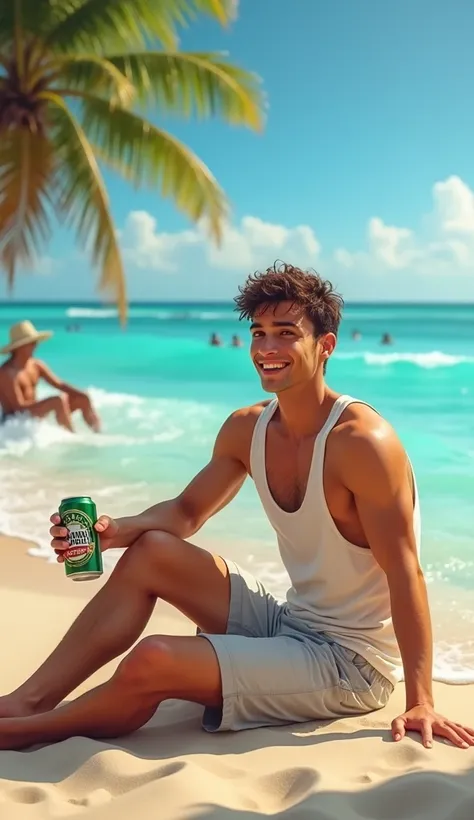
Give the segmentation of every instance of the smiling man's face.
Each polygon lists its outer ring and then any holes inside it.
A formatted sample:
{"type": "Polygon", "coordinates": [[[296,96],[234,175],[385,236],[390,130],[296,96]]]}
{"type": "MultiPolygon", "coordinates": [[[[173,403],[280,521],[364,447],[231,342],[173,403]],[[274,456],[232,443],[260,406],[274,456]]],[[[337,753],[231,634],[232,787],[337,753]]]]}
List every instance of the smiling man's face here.
{"type": "Polygon", "coordinates": [[[322,362],[322,337],[315,339],[313,323],[305,314],[302,308],[290,302],[283,301],[274,305],[264,306],[254,315],[250,330],[252,335],[251,348],[251,357],[261,379],[263,389],[269,392],[278,393],[296,385],[312,380],[322,362]]]}

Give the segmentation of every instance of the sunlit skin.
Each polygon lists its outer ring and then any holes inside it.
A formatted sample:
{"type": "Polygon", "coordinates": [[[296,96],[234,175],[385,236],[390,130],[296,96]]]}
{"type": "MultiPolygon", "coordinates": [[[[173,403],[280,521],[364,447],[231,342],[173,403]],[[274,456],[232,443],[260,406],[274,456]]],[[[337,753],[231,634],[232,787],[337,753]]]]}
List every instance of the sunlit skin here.
{"type": "Polygon", "coordinates": [[[60,425],[73,433],[72,413],[80,410],[87,425],[97,432],[100,428],[100,420],[92,405],[89,397],[85,392],[62,380],[41,360],[35,357],[38,343],[32,342],[22,345],[11,353],[10,357],[0,366],[0,403],[4,417],[12,416],[17,413],[27,412],[29,416],[40,419],[52,414],[60,425]],[[45,382],[61,393],[42,399],[37,399],[37,387],[39,382],[45,382]]]}

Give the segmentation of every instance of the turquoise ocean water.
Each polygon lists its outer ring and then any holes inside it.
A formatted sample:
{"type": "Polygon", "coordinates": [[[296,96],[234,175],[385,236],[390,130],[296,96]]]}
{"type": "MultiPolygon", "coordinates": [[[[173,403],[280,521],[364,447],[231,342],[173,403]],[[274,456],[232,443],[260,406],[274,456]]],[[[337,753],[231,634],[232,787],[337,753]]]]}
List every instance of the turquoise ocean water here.
{"type": "MultiPolygon", "coordinates": [[[[0,427],[0,531],[25,536],[38,543],[32,555],[48,557],[48,516],[65,494],[91,493],[103,513],[118,514],[133,512],[178,492],[206,461],[220,424],[234,408],[257,400],[263,395],[247,353],[247,326],[239,324],[230,304],[132,305],[127,331],[120,330],[114,309],[90,305],[0,305],[0,338],[6,340],[10,323],[29,317],[39,328],[55,330],[54,338],[42,346],[40,354],[61,377],[91,391],[104,423],[104,433],[95,437],[78,420],[75,437],[48,421],[14,420],[0,427]],[[216,330],[227,344],[222,348],[208,347],[208,337],[216,330]],[[245,345],[240,350],[228,346],[232,333],[239,333],[245,345]],[[79,325],[78,332],[67,332],[69,325],[79,325]]],[[[422,560],[427,575],[434,618],[438,677],[474,681],[474,306],[358,305],[347,305],[337,349],[328,369],[328,381],[334,389],[369,401],[394,424],[414,464],[420,491],[423,521],[422,560]],[[380,346],[380,337],[388,331],[395,341],[391,347],[380,346]],[[350,336],[355,328],[363,335],[357,343],[350,336]]],[[[236,500],[205,527],[195,540],[224,552],[258,574],[278,594],[283,594],[287,578],[277,555],[273,533],[262,515],[254,488],[249,480],[236,500]]],[[[107,555],[109,567],[118,556],[107,555]]]]}

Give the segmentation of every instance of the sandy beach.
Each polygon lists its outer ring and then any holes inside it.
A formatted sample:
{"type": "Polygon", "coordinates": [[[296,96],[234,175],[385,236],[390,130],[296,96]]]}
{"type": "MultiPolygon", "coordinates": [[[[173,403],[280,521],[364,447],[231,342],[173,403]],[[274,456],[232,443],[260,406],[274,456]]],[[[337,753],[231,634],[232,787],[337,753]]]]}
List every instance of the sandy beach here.
{"type": "MultiPolygon", "coordinates": [[[[103,743],[79,737],[54,745],[34,748],[25,752],[0,752],[0,817],[4,820],[79,817],[95,820],[155,819],[208,818],[214,820],[247,820],[263,814],[317,820],[403,820],[470,820],[474,815],[474,749],[463,751],[436,740],[432,750],[425,750],[414,735],[395,745],[390,739],[389,721],[403,709],[404,691],[400,684],[387,708],[369,716],[209,736],[200,729],[200,707],[172,700],[164,704],[145,728],[133,735],[103,743]]],[[[1,537],[2,567],[0,615],[4,624],[0,688],[3,693],[16,685],[47,655],[87,600],[98,588],[97,584],[75,585],[65,579],[62,569],[27,556],[27,542],[1,537]]],[[[474,686],[435,685],[437,710],[469,725],[474,725],[474,686]]],[[[158,606],[146,632],[153,633],[193,633],[192,625],[165,605],[158,606]]],[[[94,676],[78,693],[107,678],[117,662],[113,663],[94,676]]]]}

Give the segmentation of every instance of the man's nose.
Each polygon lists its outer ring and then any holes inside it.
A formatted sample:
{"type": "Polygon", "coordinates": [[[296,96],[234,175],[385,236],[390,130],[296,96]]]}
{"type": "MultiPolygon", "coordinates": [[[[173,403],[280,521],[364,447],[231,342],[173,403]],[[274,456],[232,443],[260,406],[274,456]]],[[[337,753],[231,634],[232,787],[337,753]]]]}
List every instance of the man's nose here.
{"type": "Polygon", "coordinates": [[[260,341],[259,349],[262,355],[266,356],[275,354],[278,352],[278,348],[276,342],[274,338],[270,336],[267,336],[262,339],[258,340],[260,341]]]}

